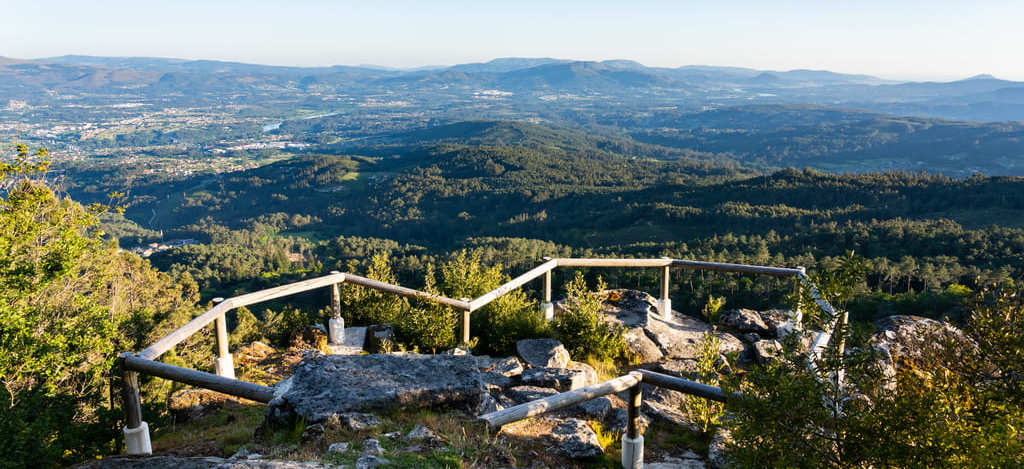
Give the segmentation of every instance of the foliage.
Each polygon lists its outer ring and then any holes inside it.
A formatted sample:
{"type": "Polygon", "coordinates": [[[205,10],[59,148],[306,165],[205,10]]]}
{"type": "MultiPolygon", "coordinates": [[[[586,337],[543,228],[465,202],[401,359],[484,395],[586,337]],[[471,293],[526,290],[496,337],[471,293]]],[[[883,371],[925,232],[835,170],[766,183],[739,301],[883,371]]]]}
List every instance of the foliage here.
{"type": "MultiPolygon", "coordinates": [[[[0,186],[4,187],[0,204],[0,375],[3,385],[0,394],[5,409],[0,414],[0,443],[6,450],[1,466],[55,466],[114,451],[118,414],[110,410],[111,396],[118,392],[109,385],[116,352],[137,349],[177,315],[192,313],[195,298],[186,285],[176,284],[133,254],[121,253],[102,241],[102,232],[96,229],[100,206],[85,207],[52,191],[40,176],[47,163],[33,160],[24,146],[19,146],[13,163],[0,164],[0,186]]],[[[46,156],[45,151],[35,152],[36,157],[46,156]]]]}
{"type": "MultiPolygon", "coordinates": [[[[475,348],[475,352],[499,355],[509,355],[514,353],[515,343],[521,339],[548,336],[546,325],[538,313],[536,303],[528,299],[524,291],[516,290],[496,299],[471,315],[471,333],[479,339],[475,348]]],[[[481,260],[482,252],[478,250],[469,251],[461,250],[453,255],[442,267],[442,292],[453,298],[476,298],[504,284],[508,279],[499,266],[484,267],[481,260]]]]}
{"type": "MultiPolygon", "coordinates": [[[[711,331],[705,333],[698,345],[697,368],[699,382],[715,387],[719,386],[719,374],[724,365],[720,354],[721,340],[711,331]]],[[[685,404],[691,417],[701,424],[702,430],[706,434],[713,426],[721,425],[721,419],[724,413],[724,404],[706,399],[691,395],[687,395],[685,404]]]]}
{"type": "MultiPolygon", "coordinates": [[[[602,311],[604,299],[603,294],[590,291],[582,273],[577,271],[572,281],[566,287],[567,295],[565,310],[553,320],[551,326],[555,335],[566,347],[572,356],[582,358],[593,356],[598,359],[617,359],[625,356],[627,352],[622,327],[604,321],[602,311]]],[[[606,284],[599,279],[597,285],[597,292],[606,291],[606,284]]]]}
{"type": "Polygon", "coordinates": [[[717,297],[711,294],[702,309],[702,314],[710,324],[717,324],[720,310],[724,305],[726,301],[724,297],[717,297]]]}
{"type": "Polygon", "coordinates": [[[957,340],[940,329],[927,334],[911,345],[917,351],[912,358],[898,359],[894,376],[884,372],[882,357],[872,348],[851,349],[844,357],[828,354],[812,369],[796,351],[796,338],[792,335],[782,360],[750,371],[742,382],[734,378],[728,383],[731,390],[743,391],[727,404],[734,443],[730,445],[729,456],[738,467],[1018,467],[1024,463],[1024,440],[1020,431],[1024,422],[1024,408],[1021,404],[1019,383],[1020,301],[1006,291],[981,294],[966,331],[973,341],[957,340]],[[844,383],[839,386],[834,373],[844,371],[844,383]]]}

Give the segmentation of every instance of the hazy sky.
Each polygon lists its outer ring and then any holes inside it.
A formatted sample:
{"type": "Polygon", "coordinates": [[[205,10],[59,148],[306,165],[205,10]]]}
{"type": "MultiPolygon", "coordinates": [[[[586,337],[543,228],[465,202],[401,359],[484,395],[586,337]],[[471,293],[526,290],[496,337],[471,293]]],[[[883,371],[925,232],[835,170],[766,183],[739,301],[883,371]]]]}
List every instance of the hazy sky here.
{"type": "Polygon", "coordinates": [[[780,70],[806,68],[872,74],[890,78],[953,79],[987,72],[1002,78],[1024,80],[1024,1],[904,1],[774,0],[752,1],[508,1],[322,1],[284,0],[206,1],[0,0],[0,56],[34,58],[70,54],[199,58],[290,65],[376,64],[402,67],[482,61],[506,56],[584,59],[633,59],[651,66],[677,66],[689,64],[728,65],[780,70]]]}

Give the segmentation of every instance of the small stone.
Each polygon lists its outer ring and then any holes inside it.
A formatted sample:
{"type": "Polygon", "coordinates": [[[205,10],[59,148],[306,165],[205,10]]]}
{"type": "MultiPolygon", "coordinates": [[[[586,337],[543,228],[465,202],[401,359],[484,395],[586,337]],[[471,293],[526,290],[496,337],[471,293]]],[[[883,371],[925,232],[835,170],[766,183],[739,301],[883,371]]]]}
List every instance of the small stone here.
{"type": "Polygon", "coordinates": [[[364,349],[371,354],[376,353],[390,353],[394,348],[395,343],[393,327],[389,324],[384,324],[380,325],[375,325],[367,326],[364,344],[364,349]]]}
{"type": "Polygon", "coordinates": [[[661,360],[664,356],[658,345],[647,336],[642,328],[638,327],[634,327],[629,329],[622,335],[627,347],[641,363],[652,363],[661,360]]]}
{"type": "Polygon", "coordinates": [[[469,350],[463,347],[457,347],[445,351],[441,354],[448,355],[452,355],[461,356],[470,355],[469,350]]]}
{"type": "Polygon", "coordinates": [[[324,433],[325,429],[324,425],[320,424],[314,424],[306,427],[303,432],[300,439],[304,442],[314,442],[318,441],[323,438],[324,433]]]}
{"type": "Polygon", "coordinates": [[[401,437],[401,433],[397,431],[393,431],[395,432],[390,432],[382,434],[381,436],[385,438],[393,439],[401,437]]]}
{"type": "Polygon", "coordinates": [[[383,464],[387,464],[391,461],[372,455],[363,455],[356,461],[355,466],[356,469],[371,469],[383,464]]]}
{"type": "Polygon", "coordinates": [[[331,444],[328,448],[328,452],[337,453],[343,453],[348,451],[349,447],[349,442],[337,442],[331,444]]]}
{"type": "Polygon", "coordinates": [[[506,390],[505,395],[518,404],[543,398],[558,394],[557,390],[534,386],[517,386],[506,390]]]}
{"type": "Polygon", "coordinates": [[[567,391],[584,387],[587,383],[585,372],[578,370],[574,370],[562,368],[532,368],[523,372],[522,377],[522,382],[526,385],[530,385],[556,389],[560,391],[567,391]]]}
{"type": "Polygon", "coordinates": [[[503,410],[504,407],[492,396],[488,393],[483,393],[480,400],[474,409],[477,415],[482,415],[503,410]]]}
{"type": "Polygon", "coordinates": [[[584,458],[602,455],[603,450],[595,432],[585,421],[578,419],[568,419],[559,423],[552,429],[551,437],[556,443],[560,451],[572,458],[584,458]]]}
{"type": "Polygon", "coordinates": [[[778,358],[778,357],[782,352],[782,346],[777,340],[763,340],[753,343],[752,352],[756,361],[761,364],[766,364],[778,358]]]}
{"type": "Polygon", "coordinates": [[[560,341],[552,339],[528,339],[518,341],[516,344],[517,353],[526,363],[533,367],[540,367],[563,368],[567,365],[571,358],[568,352],[560,341]]]}
{"type": "Polygon", "coordinates": [[[499,392],[503,389],[508,387],[513,383],[512,379],[499,373],[489,371],[487,372],[482,372],[481,377],[482,381],[489,391],[494,392],[499,392]]]}
{"type": "Polygon", "coordinates": [[[414,427],[406,436],[409,440],[428,440],[437,439],[437,435],[431,430],[427,427],[421,424],[414,427]]]}
{"type": "Polygon", "coordinates": [[[520,375],[524,370],[523,364],[517,357],[495,358],[483,356],[478,357],[479,369],[482,372],[496,373],[509,378],[520,375]]]}
{"type": "Polygon", "coordinates": [[[763,320],[759,312],[747,309],[736,309],[724,311],[720,314],[718,322],[724,328],[736,331],[742,333],[748,333],[752,332],[760,334],[769,335],[771,332],[763,320]]]}
{"type": "Polygon", "coordinates": [[[380,443],[377,439],[370,438],[362,441],[362,454],[375,455],[384,455],[384,450],[380,443]]]}
{"type": "Polygon", "coordinates": [[[334,414],[327,419],[328,425],[333,426],[343,426],[353,431],[360,431],[375,428],[381,424],[380,419],[375,414],[353,412],[349,413],[334,414]]]}
{"type": "Polygon", "coordinates": [[[585,401],[576,406],[588,417],[598,420],[603,420],[609,413],[613,407],[611,399],[606,396],[601,397],[585,401]]]}
{"type": "Polygon", "coordinates": [[[582,372],[584,376],[583,386],[587,386],[598,383],[598,376],[596,370],[591,366],[585,363],[573,361],[570,361],[567,366],[567,369],[582,372]]]}

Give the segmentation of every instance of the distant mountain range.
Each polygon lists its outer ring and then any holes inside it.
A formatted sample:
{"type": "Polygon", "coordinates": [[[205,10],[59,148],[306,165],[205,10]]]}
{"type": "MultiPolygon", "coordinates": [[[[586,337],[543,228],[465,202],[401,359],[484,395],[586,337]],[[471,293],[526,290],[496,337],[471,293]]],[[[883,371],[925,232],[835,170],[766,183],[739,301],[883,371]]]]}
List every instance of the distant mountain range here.
{"type": "Polygon", "coordinates": [[[770,104],[808,104],[853,107],[897,114],[984,121],[1024,120],[1024,83],[998,79],[986,74],[951,82],[895,82],[868,75],[844,74],[821,70],[770,71],[745,68],[690,65],[676,68],[648,67],[632,60],[578,61],[547,58],[499,58],[488,62],[405,70],[371,66],[290,67],[216,61],[137,57],[101,57],[72,55],[42,59],[24,60],[0,58],[0,93],[11,98],[43,98],[55,93],[118,93],[196,96],[230,93],[299,93],[308,92],[343,93],[464,93],[497,90],[523,96],[565,93],[584,97],[645,99],[649,104],[684,102],[692,106],[715,107],[757,103],[770,104]]]}

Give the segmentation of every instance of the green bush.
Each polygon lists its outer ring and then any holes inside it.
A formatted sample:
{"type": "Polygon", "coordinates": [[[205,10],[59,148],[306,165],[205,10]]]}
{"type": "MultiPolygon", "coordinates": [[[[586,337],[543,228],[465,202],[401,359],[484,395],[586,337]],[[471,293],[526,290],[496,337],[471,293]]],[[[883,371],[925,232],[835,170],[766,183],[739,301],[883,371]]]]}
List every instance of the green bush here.
{"type": "MultiPolygon", "coordinates": [[[[0,406],[0,446],[3,450],[0,467],[57,467],[115,451],[121,411],[110,407],[119,390],[111,385],[116,352],[137,350],[171,328],[170,323],[195,314],[195,285],[174,284],[168,276],[152,269],[146,261],[105,242],[97,226],[101,206],[85,207],[56,193],[34,176],[48,166],[39,160],[46,152],[30,155],[25,147],[19,145],[12,163],[0,158],[0,382],[0,406]]],[[[152,395],[150,383],[144,383],[147,403],[159,402],[160,396],[152,395]]],[[[194,340],[181,345],[179,360],[189,354],[194,340]]]]}
{"type": "Polygon", "coordinates": [[[927,334],[913,346],[919,350],[914,359],[899,359],[896,376],[885,376],[879,365],[880,353],[870,348],[851,349],[842,357],[829,353],[811,370],[803,357],[797,353],[796,335],[786,345],[783,359],[763,367],[754,367],[743,379],[731,378],[727,389],[743,392],[727,402],[733,439],[728,456],[737,467],[1022,467],[1024,463],[1024,400],[1021,385],[1024,314],[1018,288],[1010,292],[995,290],[982,294],[977,300],[965,331],[974,343],[952,340],[942,334],[927,334]],[[844,372],[843,386],[837,386],[836,373],[844,372]]]}
{"type": "MultiPolygon", "coordinates": [[[[551,326],[555,335],[565,346],[573,357],[580,359],[591,357],[601,360],[623,358],[627,353],[622,327],[604,321],[602,312],[604,297],[589,290],[582,273],[578,271],[572,281],[566,286],[567,292],[566,309],[553,320],[551,326]]],[[[607,288],[603,281],[598,280],[597,291],[602,291],[607,288]]]]}

